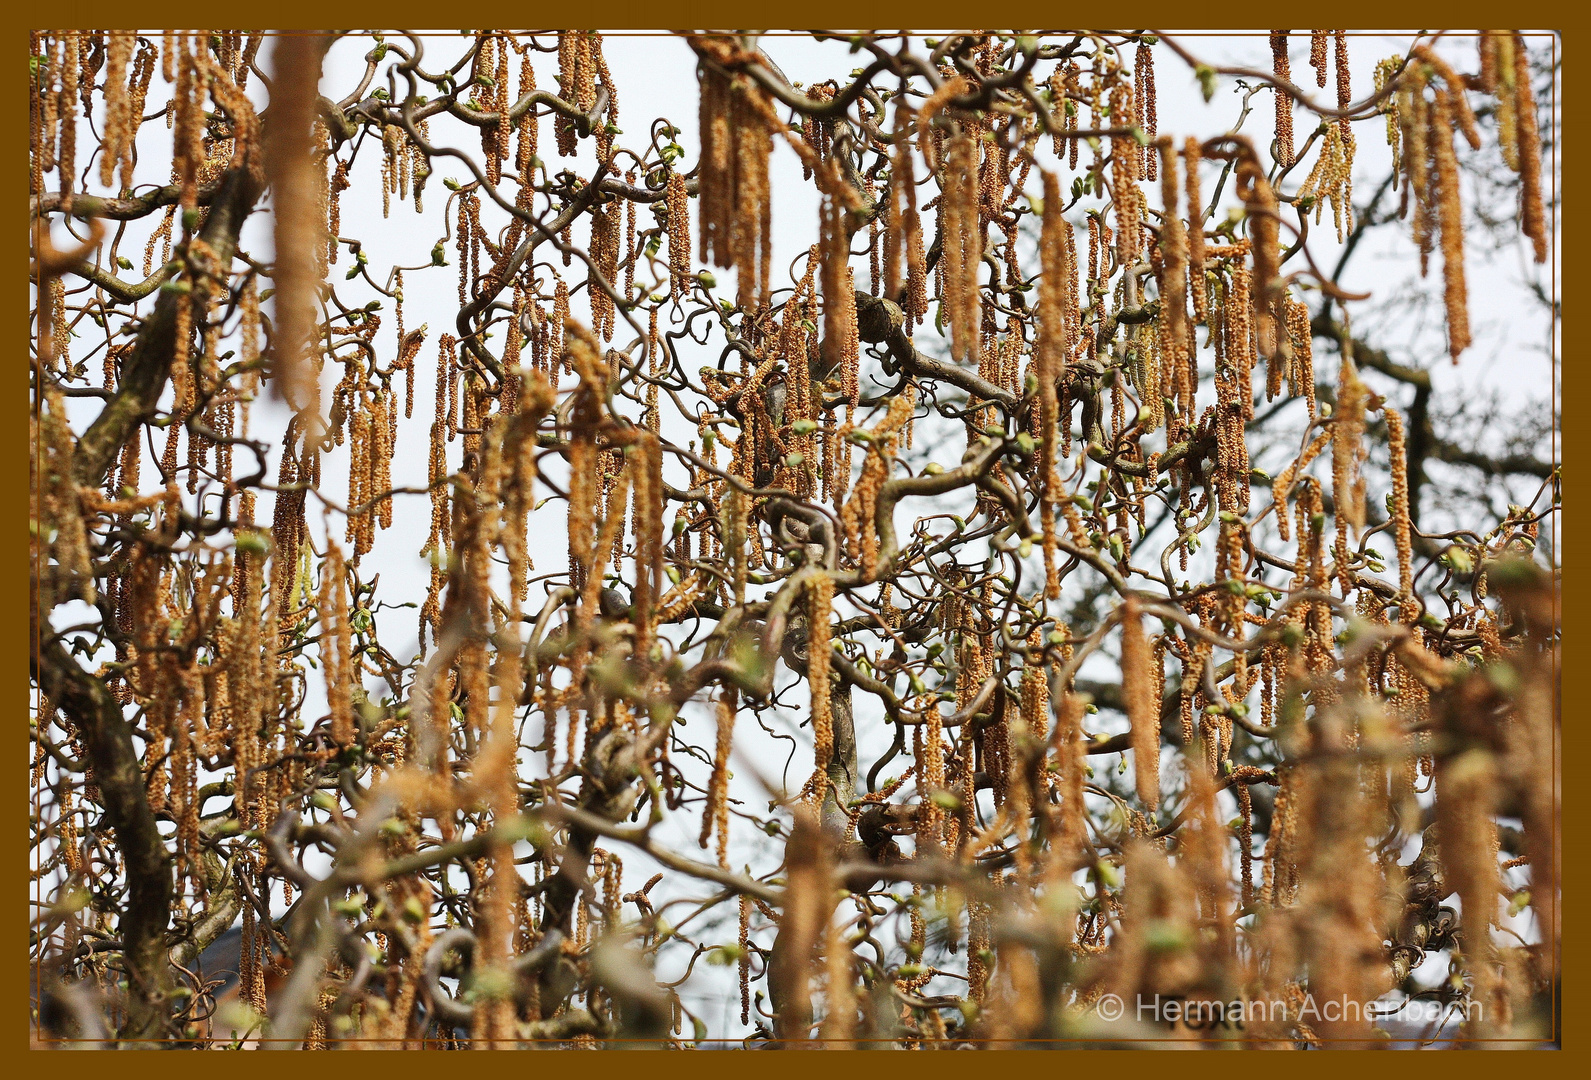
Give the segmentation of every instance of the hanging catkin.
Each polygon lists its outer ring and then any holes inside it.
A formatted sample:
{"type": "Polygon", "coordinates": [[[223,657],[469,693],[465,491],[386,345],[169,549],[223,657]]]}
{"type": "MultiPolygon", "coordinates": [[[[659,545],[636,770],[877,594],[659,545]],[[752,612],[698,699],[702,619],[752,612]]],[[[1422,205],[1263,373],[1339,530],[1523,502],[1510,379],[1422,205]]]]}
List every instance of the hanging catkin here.
{"type": "Polygon", "coordinates": [[[670,173],[666,188],[667,238],[671,299],[679,300],[688,294],[690,277],[690,230],[688,196],[685,180],[680,173],[670,173]]]}
{"type": "MultiPolygon", "coordinates": [[[[1138,164],[1140,147],[1136,139],[1128,134],[1111,137],[1111,197],[1117,224],[1116,238],[1118,264],[1124,268],[1132,268],[1138,261],[1141,239],[1141,220],[1140,194],[1137,184],[1140,177],[1138,164]]],[[[1110,122],[1112,127],[1125,128],[1131,124],[1133,108],[1133,89],[1128,82],[1117,82],[1110,95],[1110,122]]]]}
{"type": "Polygon", "coordinates": [[[1541,171],[1541,143],[1528,54],[1523,35],[1517,32],[1512,35],[1513,72],[1512,85],[1512,113],[1516,119],[1518,134],[1518,158],[1521,181],[1521,229],[1532,240],[1535,262],[1544,263],[1548,257],[1547,228],[1542,194],[1541,171]]]}
{"type": "Polygon", "coordinates": [[[100,164],[100,183],[107,188],[112,185],[118,166],[123,165],[123,159],[141,116],[133,118],[131,107],[132,102],[127,83],[128,62],[132,55],[135,36],[129,32],[113,31],[109,34],[104,80],[106,109],[104,144],[100,164]]]}
{"type": "Polygon", "coordinates": [[[1207,319],[1207,290],[1205,282],[1205,255],[1204,214],[1198,168],[1201,160],[1201,146],[1197,139],[1191,136],[1186,139],[1184,150],[1184,163],[1186,171],[1186,191],[1188,219],[1187,237],[1189,264],[1189,279],[1192,287],[1193,315],[1195,323],[1205,323],[1207,319]]]}
{"type": "Polygon", "coordinates": [[[1244,200],[1250,226],[1254,268],[1252,292],[1255,338],[1258,355],[1270,361],[1281,344],[1277,332],[1282,291],[1279,280],[1279,216],[1276,195],[1256,160],[1245,154],[1237,165],[1237,195],[1244,200]]]}
{"type": "MultiPolygon", "coordinates": [[[[1275,155],[1277,163],[1284,168],[1294,163],[1293,97],[1278,84],[1273,89],[1275,100],[1275,155]]],[[[1291,82],[1291,76],[1287,30],[1272,30],[1270,37],[1274,74],[1279,82],[1291,82]]]]}
{"type": "Polygon", "coordinates": [[[746,76],[731,77],[716,65],[703,61],[700,84],[700,128],[702,140],[699,199],[700,254],[703,261],[727,269],[736,268],[740,306],[763,306],[767,299],[771,225],[768,161],[772,148],[771,133],[765,121],[762,91],[746,76]]]}
{"type": "Polygon", "coordinates": [[[729,775],[728,764],[732,743],[734,722],[738,703],[738,692],[731,686],[721,692],[717,706],[717,729],[713,769],[709,783],[708,795],[703,811],[699,844],[705,848],[715,829],[718,835],[717,855],[720,866],[728,869],[728,783],[729,775]]]}
{"type": "Polygon", "coordinates": [[[894,153],[890,177],[888,230],[886,234],[885,294],[900,304],[907,317],[906,328],[909,334],[914,326],[922,322],[927,310],[927,292],[925,258],[917,203],[913,145],[909,134],[915,122],[915,115],[909,103],[903,98],[897,100],[894,153]],[[905,280],[901,278],[902,260],[905,264],[905,280]]]}
{"type": "Polygon", "coordinates": [[[977,169],[978,149],[972,133],[961,131],[951,136],[941,179],[940,232],[943,247],[944,287],[942,298],[951,332],[951,353],[954,358],[965,364],[980,364],[980,311],[978,274],[981,267],[983,234],[978,206],[977,169]]]}
{"type": "MultiPolygon", "coordinates": [[[[814,781],[820,785],[826,783],[826,774],[834,749],[832,719],[830,708],[830,647],[829,642],[834,583],[832,576],[819,572],[808,585],[808,681],[811,698],[815,764],[814,781]]],[[[823,788],[818,787],[818,801],[821,801],[823,788]]]]}
{"type": "Polygon", "coordinates": [[[1437,202],[1443,260],[1444,295],[1447,319],[1449,351],[1454,363],[1471,342],[1467,306],[1467,290],[1464,268],[1464,240],[1458,164],[1453,144],[1452,100],[1446,91],[1438,88],[1429,112],[1431,126],[1429,137],[1435,168],[1435,189],[1433,195],[1437,202]]]}
{"type": "Polygon", "coordinates": [[[1405,428],[1402,415],[1390,407],[1385,409],[1391,472],[1390,504],[1396,550],[1400,572],[1399,600],[1400,606],[1414,603],[1414,569],[1405,428]]]}
{"type": "MultiPolygon", "coordinates": [[[[275,311],[273,386],[294,409],[318,408],[316,309],[318,257],[324,256],[326,217],[319,203],[327,185],[317,178],[313,125],[322,58],[321,43],[314,36],[289,34],[276,37],[273,49],[274,88],[265,159],[275,207],[275,311]]],[[[197,102],[190,106],[195,130],[203,123],[197,102]]],[[[184,176],[184,206],[191,206],[191,182],[184,176]]],[[[183,55],[179,75],[191,69],[192,57],[183,55]]],[[[179,103],[184,92],[179,84],[179,103]]]]}
{"type": "Polygon", "coordinates": [[[1071,284],[1076,272],[1067,252],[1072,225],[1062,216],[1063,203],[1058,176],[1046,171],[1043,175],[1043,206],[1040,241],[1040,279],[1037,335],[1034,347],[1035,368],[1039,384],[1040,436],[1042,440],[1041,523],[1047,598],[1059,598],[1058,555],[1055,514],[1061,491],[1058,464],[1061,418],[1058,387],[1065,377],[1071,329],[1068,307],[1073,302],[1071,284]]]}
{"type": "Polygon", "coordinates": [[[845,398],[854,408],[859,392],[857,373],[859,343],[855,293],[852,286],[849,265],[849,234],[844,221],[851,205],[845,196],[849,190],[833,161],[826,161],[816,171],[824,197],[820,205],[820,269],[823,309],[822,369],[824,378],[839,376],[845,398]]]}
{"type": "MultiPolygon", "coordinates": [[[[579,30],[559,31],[558,53],[560,96],[582,111],[588,110],[595,102],[594,76],[595,68],[591,55],[589,31],[579,30]]],[[[567,157],[575,154],[579,136],[574,120],[560,113],[554,124],[559,155],[567,157]]]]}
{"type": "MultiPolygon", "coordinates": [[[[1159,246],[1163,261],[1160,292],[1161,318],[1166,322],[1169,344],[1175,357],[1191,350],[1186,303],[1188,272],[1187,235],[1178,212],[1179,189],[1174,144],[1168,136],[1157,141],[1163,214],[1159,246]]],[[[1160,388],[1156,387],[1148,404],[1151,430],[1158,426],[1163,407],[1160,388]]],[[[1191,206],[1189,212],[1198,213],[1191,206]]]]}
{"type": "MultiPolygon", "coordinates": [[[[1146,145],[1156,142],[1158,125],[1153,48],[1141,39],[1135,54],[1135,72],[1134,76],[1137,92],[1134,102],[1136,126],[1144,133],[1146,145]]],[[[1149,153],[1146,159],[1145,180],[1154,181],[1158,179],[1159,165],[1156,155],[1149,153]]]]}
{"type": "Polygon", "coordinates": [[[1151,815],[1157,809],[1159,801],[1159,746],[1160,686],[1151,665],[1151,653],[1142,624],[1140,603],[1135,595],[1129,594],[1122,606],[1122,655],[1123,689],[1131,731],[1137,794],[1140,801],[1151,815]]]}
{"type": "Polygon", "coordinates": [[[352,660],[351,633],[345,571],[341,549],[328,537],[326,555],[322,563],[322,580],[318,607],[322,641],[321,651],[330,710],[332,739],[341,747],[353,744],[355,734],[351,690],[356,675],[352,660]]]}

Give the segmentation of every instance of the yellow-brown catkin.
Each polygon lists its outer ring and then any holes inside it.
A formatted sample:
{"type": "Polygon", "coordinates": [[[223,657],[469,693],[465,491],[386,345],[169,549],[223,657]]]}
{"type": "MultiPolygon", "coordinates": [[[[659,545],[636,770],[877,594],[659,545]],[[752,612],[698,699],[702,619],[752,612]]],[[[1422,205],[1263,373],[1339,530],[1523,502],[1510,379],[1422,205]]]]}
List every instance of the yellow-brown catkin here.
{"type": "Polygon", "coordinates": [[[393,517],[391,463],[396,447],[398,423],[397,404],[394,392],[384,389],[376,395],[373,410],[373,423],[379,436],[380,452],[374,463],[375,472],[371,484],[379,500],[376,519],[382,529],[391,528],[393,517]]]}
{"type": "Polygon", "coordinates": [[[43,174],[54,169],[56,164],[55,152],[58,130],[59,95],[55,86],[60,60],[61,41],[56,35],[43,35],[34,30],[31,34],[30,55],[39,57],[39,67],[36,78],[31,84],[30,129],[32,154],[30,187],[33,194],[41,193],[43,189],[43,174]]]}
{"type": "MultiPolygon", "coordinates": [[[[1276,140],[1275,153],[1277,164],[1286,167],[1294,162],[1293,98],[1287,91],[1278,86],[1273,88],[1275,99],[1275,130],[1276,140]]],[[[1272,30],[1270,37],[1274,73],[1279,81],[1291,82],[1290,62],[1288,52],[1288,30],[1272,30]]]]}
{"type": "Polygon", "coordinates": [[[855,963],[852,949],[841,922],[835,921],[829,924],[826,931],[825,950],[827,983],[826,1010],[820,1029],[824,1049],[856,1049],[853,1041],[857,1019],[857,1006],[855,990],[855,963]]]}
{"type": "Polygon", "coordinates": [[[667,237],[671,297],[677,301],[689,292],[690,262],[690,231],[688,194],[683,176],[676,171],[669,176],[666,189],[667,237]]]}
{"type": "Polygon", "coordinates": [[[738,690],[728,686],[720,694],[717,709],[717,728],[714,763],[703,818],[699,842],[704,848],[715,830],[718,835],[718,859],[721,867],[728,869],[728,831],[729,817],[727,796],[729,773],[728,764],[732,746],[733,729],[738,702],[738,690]]]}
{"type": "MultiPolygon", "coordinates": [[[[1402,151],[1398,119],[1397,96],[1395,87],[1391,93],[1391,100],[1383,106],[1386,118],[1386,138],[1392,157],[1392,185],[1396,191],[1403,169],[1401,155],[1402,151]]],[[[1381,60],[1376,66],[1374,87],[1378,96],[1384,92],[1402,67],[1402,58],[1394,56],[1381,60]]]]}
{"type": "Polygon", "coordinates": [[[1521,178],[1521,228],[1532,241],[1535,259],[1539,263],[1545,262],[1548,254],[1546,221],[1542,195],[1541,166],[1541,146],[1536,107],[1532,87],[1528,53],[1523,36],[1516,31],[1512,36],[1513,65],[1512,110],[1517,125],[1519,170],[1521,178]]]}
{"type": "Polygon", "coordinates": [[[1403,417],[1391,407],[1385,409],[1391,468],[1391,508],[1395,542],[1400,570],[1399,608],[1408,608],[1414,605],[1413,581],[1414,571],[1406,451],[1406,435],[1403,417]]]}
{"type": "MultiPolygon", "coordinates": [[[[1162,310],[1161,317],[1165,322],[1173,358],[1191,351],[1185,299],[1187,288],[1187,236],[1177,209],[1179,190],[1175,153],[1171,138],[1158,139],[1161,192],[1164,214],[1159,244],[1163,261],[1160,294],[1162,310]]],[[[1164,408],[1162,386],[1146,388],[1149,429],[1159,427],[1164,408]]],[[[1190,213],[1197,213],[1196,208],[1190,207],[1190,213]]]]}
{"type": "Polygon", "coordinates": [[[1151,651],[1143,629],[1139,600],[1130,593],[1122,606],[1122,662],[1124,699],[1130,724],[1137,792],[1140,801],[1151,815],[1157,809],[1159,800],[1159,747],[1160,680],[1151,669],[1151,651]]]}
{"type": "Polygon", "coordinates": [[[1058,176],[1046,171],[1043,175],[1044,198],[1040,242],[1041,274],[1038,307],[1039,324],[1034,349],[1034,360],[1039,383],[1040,411],[1040,435],[1042,439],[1041,518],[1047,597],[1056,600],[1060,595],[1055,514],[1061,488],[1058,466],[1060,412],[1057,386],[1064,377],[1069,347],[1069,324],[1066,307],[1070,295],[1069,280],[1075,276],[1075,268],[1068,264],[1066,239],[1071,227],[1062,214],[1062,198],[1058,176]]]}
{"type": "Polygon", "coordinates": [[[1464,922],[1464,963],[1474,981],[1472,993],[1477,1003],[1487,1007],[1472,1019],[1482,1023],[1495,1022],[1495,1004],[1491,999],[1497,987],[1490,927],[1496,922],[1500,879],[1497,863],[1497,828],[1494,819],[1498,796],[1497,766],[1490,752],[1476,748],[1442,759],[1437,767],[1437,837],[1448,884],[1460,897],[1464,922]]]}
{"type": "Polygon", "coordinates": [[[1432,154],[1436,169],[1436,192],[1443,259],[1444,295],[1448,327],[1449,350],[1454,363],[1471,341],[1467,308],[1467,290],[1464,267],[1464,240],[1458,164],[1453,144],[1452,99],[1443,89],[1437,89],[1430,113],[1430,135],[1432,154]]]}
{"type": "Polygon", "coordinates": [[[1364,525],[1363,485],[1358,469],[1364,431],[1367,389],[1359,378],[1350,357],[1345,356],[1341,366],[1332,431],[1333,459],[1333,496],[1337,524],[1335,550],[1346,588],[1348,556],[1347,547],[1350,526],[1356,534],[1364,525]]]}
{"type": "MultiPolygon", "coordinates": [[[[820,573],[813,578],[808,587],[809,630],[808,645],[808,682],[810,692],[813,724],[815,765],[814,780],[819,785],[826,783],[826,771],[833,755],[833,732],[830,708],[830,625],[834,587],[833,578],[825,573],[820,573]]],[[[824,789],[819,786],[816,801],[821,802],[824,789]]]]}
{"type": "Polygon", "coordinates": [[[1314,198],[1315,222],[1320,221],[1326,205],[1330,204],[1333,211],[1333,219],[1340,243],[1353,227],[1353,212],[1351,202],[1353,143],[1345,140],[1342,129],[1334,125],[1328,128],[1324,144],[1315,164],[1295,199],[1314,198]]]}
{"type": "Polygon", "coordinates": [[[1328,65],[1327,42],[1330,31],[1317,29],[1311,31],[1311,41],[1310,66],[1315,70],[1317,87],[1324,88],[1327,84],[1327,73],[1328,65]]]}
{"type": "Polygon", "coordinates": [[[752,899],[742,892],[738,900],[738,941],[740,952],[738,967],[741,1003],[741,1023],[746,1025],[749,1021],[751,1000],[750,985],[750,947],[749,936],[752,899]]]}
{"type": "Polygon", "coordinates": [[[1446,85],[1451,106],[1459,127],[1472,149],[1480,150],[1481,140],[1473,112],[1470,108],[1464,93],[1466,84],[1463,78],[1425,43],[1419,43],[1411,51],[1411,57],[1430,66],[1446,85]]]}
{"type": "Polygon", "coordinates": [[[275,206],[275,248],[276,324],[273,386],[295,408],[317,406],[315,317],[319,258],[324,255],[326,219],[319,203],[327,188],[315,162],[315,138],[312,131],[321,65],[321,42],[311,35],[285,35],[275,38],[273,56],[275,78],[265,160],[275,206]]]}
{"type": "Polygon", "coordinates": [[[1050,806],[1052,839],[1050,857],[1052,862],[1045,875],[1051,883],[1063,880],[1087,857],[1088,845],[1087,811],[1084,802],[1084,790],[1088,772],[1083,728],[1084,700],[1064,688],[1054,703],[1056,722],[1051,741],[1059,773],[1057,798],[1050,806]]]}
{"type": "Polygon", "coordinates": [[[1403,148],[1402,161],[1405,179],[1399,216],[1406,214],[1412,198],[1414,212],[1413,235],[1420,252],[1422,276],[1426,274],[1434,224],[1430,187],[1432,168],[1428,148],[1429,127],[1428,104],[1424,95],[1424,65],[1417,65],[1405,70],[1399,81],[1397,95],[1397,110],[1403,148]]]}
{"type": "MultiPolygon", "coordinates": [[[[747,307],[765,304],[767,293],[765,272],[770,254],[767,242],[771,235],[768,161],[773,144],[764,113],[761,89],[745,75],[732,77],[713,64],[704,62],[701,71],[700,100],[701,164],[699,172],[699,218],[701,259],[723,268],[737,268],[739,303],[747,307]]],[[[712,41],[709,49],[722,58],[728,44],[712,41]]]]}
{"type": "MultiPolygon", "coordinates": [[[[1351,77],[1346,30],[1334,30],[1334,65],[1337,101],[1337,109],[1346,111],[1351,102],[1351,77]]],[[[1351,125],[1347,116],[1341,116],[1336,124],[1343,133],[1345,141],[1352,142],[1351,125]]]]}
{"type": "Polygon", "coordinates": [[[615,199],[607,202],[590,214],[591,241],[590,250],[594,272],[588,279],[588,293],[592,314],[592,331],[605,341],[611,340],[615,319],[615,304],[608,290],[598,283],[597,274],[611,286],[615,282],[620,257],[619,248],[621,224],[619,200],[615,199]]]}
{"type": "MultiPolygon", "coordinates": [[[[533,107],[521,119],[516,143],[515,166],[522,187],[532,184],[538,150],[539,126],[536,111],[533,107]]],[[[533,51],[527,48],[522,54],[519,78],[519,93],[521,98],[537,90],[535,74],[531,58],[533,51]]]]}
{"type": "Polygon", "coordinates": [[[772,139],[761,110],[746,99],[761,96],[762,90],[744,76],[736,85],[734,124],[736,157],[734,234],[732,240],[737,277],[738,305],[744,309],[767,307],[771,264],[771,194],[768,165],[772,149],[772,139]]]}
{"type": "MultiPolygon", "coordinates": [[[[1150,144],[1156,141],[1158,123],[1153,48],[1141,40],[1135,54],[1135,82],[1137,86],[1137,94],[1135,100],[1135,117],[1137,125],[1145,134],[1150,144]]],[[[1154,154],[1147,155],[1145,179],[1153,181],[1158,179],[1159,164],[1154,154]]]]}
{"type": "Polygon", "coordinates": [[[1312,349],[1313,334],[1307,305],[1288,294],[1286,298],[1286,328],[1293,355],[1293,361],[1289,369],[1289,393],[1294,396],[1305,396],[1311,420],[1316,416],[1316,399],[1312,349]]]}
{"type": "MultiPolygon", "coordinates": [[[[1188,272],[1192,290],[1194,323],[1204,323],[1207,318],[1207,299],[1205,281],[1205,243],[1202,200],[1198,168],[1201,160],[1201,146],[1197,139],[1189,136],[1184,145],[1184,164],[1186,171],[1186,191],[1188,218],[1187,238],[1189,267],[1188,272]]],[[[1191,415],[1191,402],[1184,409],[1184,416],[1191,415]]]]}
{"type": "Polygon", "coordinates": [[[1278,206],[1274,191],[1255,160],[1245,155],[1237,165],[1237,195],[1244,200],[1250,223],[1253,258],[1253,300],[1255,341],[1259,355],[1271,362],[1278,348],[1277,324],[1282,290],[1279,283],[1278,206]]]}
{"type": "Polygon", "coordinates": [[[963,363],[978,363],[980,320],[978,278],[982,255],[982,231],[978,208],[977,167],[977,145],[971,133],[961,132],[951,137],[944,167],[940,208],[944,277],[943,300],[951,333],[953,358],[963,363]]]}
{"type": "Polygon", "coordinates": [[[345,539],[354,546],[355,560],[364,553],[361,548],[370,511],[367,505],[370,495],[368,490],[370,471],[369,459],[373,449],[369,415],[356,398],[352,405],[353,412],[349,422],[350,459],[349,500],[345,539]]]}
{"type": "Polygon", "coordinates": [[[132,133],[136,131],[136,125],[130,111],[131,97],[126,81],[128,65],[136,37],[130,32],[111,31],[108,36],[104,81],[106,110],[105,129],[100,166],[100,183],[107,188],[113,184],[118,166],[122,164],[132,133]]]}
{"type": "Polygon", "coordinates": [[[897,100],[895,135],[896,143],[890,178],[890,254],[886,261],[886,294],[901,305],[908,318],[907,331],[922,322],[927,310],[926,266],[917,201],[913,147],[908,134],[915,118],[911,107],[904,97],[897,100]],[[906,263],[904,285],[899,276],[901,259],[906,263]]]}
{"type": "Polygon", "coordinates": [[[822,369],[826,378],[838,376],[847,402],[854,408],[859,396],[858,368],[859,344],[855,297],[849,266],[849,233],[844,225],[848,205],[841,192],[849,186],[841,179],[836,163],[829,161],[822,163],[816,171],[824,194],[820,209],[820,269],[823,309],[822,369]]]}
{"type": "MultiPolygon", "coordinates": [[[[589,109],[594,102],[594,67],[590,53],[590,43],[587,31],[579,30],[559,31],[558,51],[560,95],[567,101],[582,109],[589,109]]],[[[572,120],[561,115],[554,123],[559,154],[566,157],[575,155],[579,135],[572,120]]]]}
{"type": "Polygon", "coordinates": [[[77,127],[75,99],[83,82],[91,95],[94,81],[91,76],[85,80],[81,78],[85,56],[86,43],[81,35],[75,35],[79,61],[73,61],[73,39],[69,38],[65,48],[62,89],[59,108],[60,138],[57,162],[62,188],[70,205],[70,197],[76,186],[75,150],[77,127]]]}
{"type": "Polygon", "coordinates": [[[703,64],[700,80],[699,127],[702,149],[699,167],[699,207],[700,259],[722,266],[724,260],[732,258],[729,240],[734,209],[733,180],[734,151],[730,126],[731,86],[730,78],[716,67],[703,64]]]}
{"type": "MultiPolygon", "coordinates": [[[[1117,246],[1118,264],[1125,268],[1134,266],[1137,262],[1141,240],[1141,210],[1137,185],[1138,176],[1139,146],[1136,139],[1126,135],[1111,137],[1111,196],[1117,223],[1117,246]]],[[[1129,83],[1117,83],[1110,96],[1110,119],[1113,127],[1126,127],[1132,122],[1133,92],[1129,83]]]]}
{"type": "Polygon", "coordinates": [[[319,615],[322,638],[321,652],[330,709],[332,738],[340,747],[349,745],[354,741],[355,729],[352,707],[352,684],[356,676],[352,660],[351,633],[343,557],[340,548],[328,536],[326,556],[322,564],[322,578],[319,602],[319,615]]]}
{"type": "Polygon", "coordinates": [[[909,387],[906,392],[893,398],[884,418],[870,432],[863,467],[851,499],[841,508],[840,519],[845,533],[847,549],[859,558],[863,581],[873,581],[878,573],[879,539],[875,523],[878,494],[892,467],[899,440],[898,433],[911,416],[915,405],[915,390],[909,387]]]}

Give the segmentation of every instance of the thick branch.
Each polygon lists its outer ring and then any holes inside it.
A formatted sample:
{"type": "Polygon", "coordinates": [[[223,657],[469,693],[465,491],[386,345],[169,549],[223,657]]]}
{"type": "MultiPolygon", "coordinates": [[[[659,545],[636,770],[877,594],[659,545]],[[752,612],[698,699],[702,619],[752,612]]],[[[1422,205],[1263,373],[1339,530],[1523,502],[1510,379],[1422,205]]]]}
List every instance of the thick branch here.
{"type": "MultiPolygon", "coordinates": [[[[153,416],[170,374],[175,353],[179,304],[188,302],[185,295],[170,291],[161,295],[124,361],[117,395],[98,416],[79,441],[73,457],[73,478],[79,486],[91,487],[100,485],[108,468],[135,428],[153,416]]],[[[259,184],[245,165],[227,170],[200,237],[214,254],[217,267],[223,270],[230,265],[240,229],[259,194],[259,184]]]]}
{"type": "Polygon", "coordinates": [[[115,833],[128,880],[128,900],[119,925],[129,977],[127,1017],[121,1033],[123,1039],[146,1040],[167,1036],[168,1008],[173,982],[164,939],[173,898],[173,877],[167,850],[146,795],[143,772],[128,721],[107,686],[76,663],[58,640],[44,640],[37,645],[30,665],[40,688],[70,716],[78,729],[104,806],[106,820],[115,833]]]}

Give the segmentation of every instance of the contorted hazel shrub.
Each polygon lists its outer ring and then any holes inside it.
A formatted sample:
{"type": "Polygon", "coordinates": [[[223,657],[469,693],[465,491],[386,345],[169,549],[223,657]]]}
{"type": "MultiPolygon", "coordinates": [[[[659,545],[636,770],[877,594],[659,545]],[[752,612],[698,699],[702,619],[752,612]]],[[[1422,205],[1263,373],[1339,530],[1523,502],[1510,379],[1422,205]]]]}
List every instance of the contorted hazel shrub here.
{"type": "Polygon", "coordinates": [[[1552,72],[1544,43],[1513,32],[1411,37],[1394,56],[1343,30],[1213,43],[1143,32],[786,38],[480,30],[457,34],[34,31],[30,39],[31,873],[35,1039],[196,1046],[828,1045],[921,1048],[1195,1037],[1220,1003],[1223,1039],[1276,1048],[1368,1040],[1404,1002],[1448,1009],[1445,1037],[1547,1039],[1557,985],[1555,467],[1533,422],[1481,404],[1471,357],[1537,339],[1528,297],[1500,331],[1483,300],[1517,241],[1535,268],[1554,252],[1552,72]],[[695,114],[653,118],[660,85],[696,93],[695,114]],[[1255,61],[1216,65],[1216,44],[1255,61]]]}

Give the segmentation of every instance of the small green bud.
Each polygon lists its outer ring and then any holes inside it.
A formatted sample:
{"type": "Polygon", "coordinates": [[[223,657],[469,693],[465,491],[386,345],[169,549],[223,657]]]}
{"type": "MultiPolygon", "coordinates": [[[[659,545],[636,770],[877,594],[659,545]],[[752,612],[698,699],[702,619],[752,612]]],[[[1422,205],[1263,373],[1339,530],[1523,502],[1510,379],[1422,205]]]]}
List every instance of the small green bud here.
{"type": "Polygon", "coordinates": [[[268,552],[269,546],[265,537],[260,531],[251,529],[243,532],[235,538],[235,547],[240,554],[262,556],[268,552]]]}
{"type": "Polygon", "coordinates": [[[1460,576],[1470,575],[1474,571],[1475,561],[1473,554],[1467,549],[1456,544],[1448,548],[1440,558],[1439,562],[1460,576]]]}

